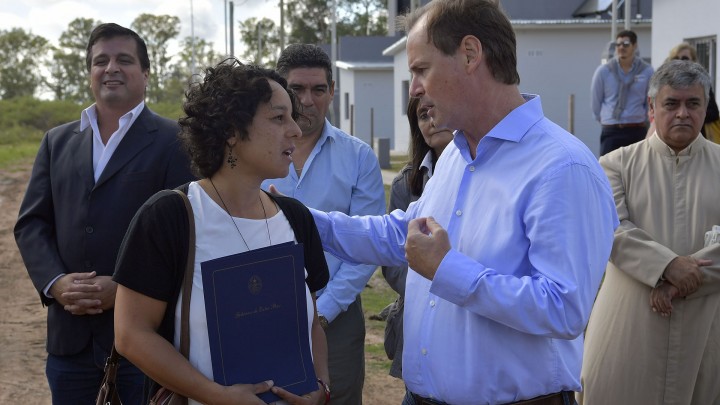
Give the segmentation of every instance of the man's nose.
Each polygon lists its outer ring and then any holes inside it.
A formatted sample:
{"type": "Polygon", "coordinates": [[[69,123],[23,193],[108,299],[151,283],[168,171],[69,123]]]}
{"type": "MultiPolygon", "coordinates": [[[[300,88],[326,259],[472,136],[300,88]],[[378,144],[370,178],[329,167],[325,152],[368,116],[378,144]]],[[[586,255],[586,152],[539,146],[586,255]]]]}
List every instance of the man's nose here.
{"type": "Polygon", "coordinates": [[[303,90],[305,91],[298,92],[297,95],[298,99],[303,106],[311,106],[313,103],[311,92],[307,90],[303,90]]]}
{"type": "Polygon", "coordinates": [[[114,59],[110,59],[107,64],[106,67],[105,71],[108,73],[113,72],[115,72],[119,70],[118,68],[119,64],[114,59]]]}
{"type": "Polygon", "coordinates": [[[413,98],[416,98],[421,96],[424,95],[424,90],[420,82],[417,78],[417,77],[413,75],[410,86],[409,91],[409,96],[413,98]]]}
{"type": "Polygon", "coordinates": [[[689,111],[686,105],[682,104],[681,104],[677,110],[676,115],[679,118],[687,118],[689,115],[689,111]]]}

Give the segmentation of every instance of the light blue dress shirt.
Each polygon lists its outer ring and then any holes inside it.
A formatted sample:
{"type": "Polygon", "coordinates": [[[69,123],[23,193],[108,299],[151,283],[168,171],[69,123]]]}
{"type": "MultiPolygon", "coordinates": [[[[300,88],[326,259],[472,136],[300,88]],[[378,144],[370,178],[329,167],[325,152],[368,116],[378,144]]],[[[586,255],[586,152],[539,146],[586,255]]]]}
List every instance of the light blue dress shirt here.
{"type": "MultiPolygon", "coordinates": [[[[292,163],[289,175],[281,179],[271,179],[264,181],[261,188],[266,189],[273,183],[282,194],[298,199],[307,206],[323,211],[337,211],[352,215],[379,215],[385,213],[385,203],[384,188],[378,160],[372,149],[364,142],[343,132],[325,120],[323,131],[315,146],[304,165],[301,175],[297,176],[292,163]]],[[[330,322],[353,303],[376,269],[376,265],[351,265],[326,252],[326,257],[330,274],[330,281],[324,289],[318,291],[317,308],[330,322]]]]}
{"type": "Polygon", "coordinates": [[[593,154],[578,139],[544,117],[539,96],[525,95],[527,102],[511,112],[478,143],[476,159],[471,159],[465,135],[458,131],[441,156],[421,198],[404,212],[397,210],[385,216],[350,217],[313,211],[325,248],[343,258],[392,266],[406,263],[403,248],[409,220],[432,215],[448,232],[452,248],[442,261],[432,282],[411,270],[407,276],[404,327],[403,378],[410,392],[456,405],[501,404],[566,390],[579,390],[584,330],[613,244],[613,232],[618,223],[613,194],[606,177],[593,154]]]}

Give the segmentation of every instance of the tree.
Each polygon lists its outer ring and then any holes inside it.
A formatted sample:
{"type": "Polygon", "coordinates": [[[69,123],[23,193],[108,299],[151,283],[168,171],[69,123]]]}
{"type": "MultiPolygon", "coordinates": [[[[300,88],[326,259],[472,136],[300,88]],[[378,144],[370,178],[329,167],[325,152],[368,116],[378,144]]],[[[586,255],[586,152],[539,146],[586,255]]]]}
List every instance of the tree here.
{"type": "Polygon", "coordinates": [[[41,81],[40,66],[46,66],[48,53],[50,49],[48,39],[30,33],[20,28],[14,28],[10,30],[0,30],[0,98],[7,99],[24,96],[34,96],[41,81]]]}
{"type": "Polygon", "coordinates": [[[337,25],[338,36],[364,36],[387,35],[387,0],[340,0],[338,13],[340,22],[337,25]]]}
{"type": "Polygon", "coordinates": [[[263,18],[259,21],[255,16],[240,23],[240,36],[245,46],[243,57],[255,64],[274,67],[279,53],[280,40],[278,27],[276,27],[274,21],[268,18],[263,18]]]}
{"type": "Polygon", "coordinates": [[[172,39],[176,38],[180,31],[180,21],[177,16],[163,15],[158,16],[149,14],[141,14],[132,22],[131,27],[136,32],[145,40],[148,50],[149,57],[151,64],[151,72],[147,97],[151,101],[158,102],[160,97],[160,84],[169,78],[169,63],[172,57],[168,53],[168,42],[172,39]]]}
{"type": "Polygon", "coordinates": [[[202,75],[201,71],[207,67],[216,65],[221,60],[222,56],[213,50],[213,43],[200,38],[185,37],[182,43],[182,49],[179,54],[179,61],[171,67],[171,71],[169,79],[164,82],[164,86],[160,92],[159,102],[182,104],[185,91],[191,81],[197,81],[202,75]],[[195,50],[193,67],[193,47],[195,50]]]}
{"type": "Polygon", "coordinates": [[[289,32],[288,43],[308,43],[312,44],[329,43],[331,39],[330,32],[330,17],[331,9],[329,8],[327,0],[287,0],[285,16],[291,28],[289,32]]]}
{"type": "Polygon", "coordinates": [[[68,29],[61,34],[58,48],[54,49],[53,56],[54,62],[50,68],[50,77],[43,80],[55,95],[56,100],[72,100],[81,104],[85,104],[91,101],[93,97],[88,82],[88,71],[86,61],[86,51],[88,39],[93,29],[102,22],[86,18],[77,18],[69,23],[68,29]]]}

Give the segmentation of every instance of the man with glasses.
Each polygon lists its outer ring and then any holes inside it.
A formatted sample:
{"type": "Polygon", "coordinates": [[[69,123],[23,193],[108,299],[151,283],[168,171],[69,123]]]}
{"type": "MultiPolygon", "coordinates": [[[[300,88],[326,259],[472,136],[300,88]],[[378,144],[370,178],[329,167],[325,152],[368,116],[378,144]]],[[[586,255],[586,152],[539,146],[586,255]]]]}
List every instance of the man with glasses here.
{"type": "Polygon", "coordinates": [[[595,119],[602,124],[600,155],[644,139],[647,131],[647,103],[646,98],[649,80],[653,73],[653,68],[636,55],[637,45],[637,36],[633,31],[625,30],[617,35],[615,45],[615,56],[597,69],[593,76],[591,90],[591,105],[595,119]]]}

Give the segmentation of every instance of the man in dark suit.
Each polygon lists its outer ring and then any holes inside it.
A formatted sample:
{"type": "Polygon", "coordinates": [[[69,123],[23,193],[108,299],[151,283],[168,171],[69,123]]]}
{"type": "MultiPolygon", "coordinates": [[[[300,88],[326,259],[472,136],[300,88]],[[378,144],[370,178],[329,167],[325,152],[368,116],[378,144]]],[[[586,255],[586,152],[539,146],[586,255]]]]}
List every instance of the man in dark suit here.
{"type": "MultiPolygon", "coordinates": [[[[43,138],[14,230],[16,241],[30,276],[43,304],[48,307],[46,372],[54,404],[93,404],[103,376],[104,363],[113,342],[113,313],[116,285],[111,279],[118,250],[130,221],[141,204],[157,191],[177,186],[192,179],[188,161],[176,138],[179,129],[176,122],[157,116],[144,105],[144,96],[151,65],[144,40],[131,30],[112,23],[97,26],[91,34],[87,49],[86,62],[95,103],[83,111],[80,120],[51,129],[43,138]]],[[[124,404],[138,404],[142,398],[143,376],[131,363],[123,362],[118,376],[119,392],[124,404]]]]}

